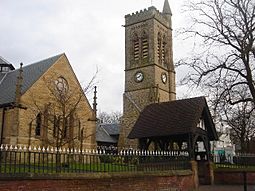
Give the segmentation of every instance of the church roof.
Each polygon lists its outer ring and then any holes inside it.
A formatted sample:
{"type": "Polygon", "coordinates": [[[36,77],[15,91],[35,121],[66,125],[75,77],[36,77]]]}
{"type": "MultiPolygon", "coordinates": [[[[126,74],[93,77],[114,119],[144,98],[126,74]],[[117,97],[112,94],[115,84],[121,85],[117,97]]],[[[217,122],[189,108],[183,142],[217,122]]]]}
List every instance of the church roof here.
{"type": "MultiPolygon", "coordinates": [[[[110,133],[105,129],[106,125],[106,124],[98,124],[96,130],[96,141],[99,142],[112,143],[116,143],[119,141],[116,138],[112,137],[110,133]]],[[[107,124],[107,127],[108,130],[112,128],[110,127],[114,127],[115,128],[116,124],[107,124]]],[[[114,131],[112,132],[116,133],[115,129],[114,131]]],[[[111,134],[114,135],[116,134],[111,134]]]]}
{"type": "Polygon", "coordinates": [[[169,14],[172,15],[172,14],[168,0],[165,0],[163,8],[163,12],[161,13],[165,14],[169,14]]]}
{"type": "Polygon", "coordinates": [[[208,132],[209,140],[214,140],[218,138],[216,132],[215,127],[210,114],[206,101],[205,97],[195,97],[197,98],[192,98],[167,102],[159,103],[152,104],[147,106],[141,113],[132,130],[128,136],[128,138],[134,139],[135,138],[164,137],[185,134],[202,130],[196,126],[202,116],[205,122],[208,132]]]}
{"type": "MultiPolygon", "coordinates": [[[[8,66],[11,70],[15,70],[15,69],[11,63],[6,60],[2,57],[0,55],[0,67],[3,66],[8,66]]],[[[0,72],[0,85],[2,80],[5,76],[7,74],[5,73],[4,73],[0,72]]]]}
{"type": "MultiPolygon", "coordinates": [[[[64,54],[61,54],[54,56],[38,62],[23,67],[23,81],[22,85],[21,92],[23,95],[44,73],[64,54]]],[[[17,69],[7,73],[3,76],[1,81],[1,75],[0,78],[0,106],[3,105],[7,104],[12,103],[15,101],[15,94],[17,77],[19,74],[19,69],[17,69]]]]}
{"type": "Polygon", "coordinates": [[[10,62],[9,62],[2,57],[0,55],[0,66],[2,64],[6,64],[11,66],[12,69],[15,69],[10,62]]]}
{"type": "Polygon", "coordinates": [[[0,85],[2,80],[4,77],[5,77],[6,73],[0,73],[0,85]]]}
{"type": "Polygon", "coordinates": [[[109,135],[119,135],[120,133],[120,125],[117,123],[110,124],[104,123],[99,125],[104,128],[107,132],[109,135]]]}

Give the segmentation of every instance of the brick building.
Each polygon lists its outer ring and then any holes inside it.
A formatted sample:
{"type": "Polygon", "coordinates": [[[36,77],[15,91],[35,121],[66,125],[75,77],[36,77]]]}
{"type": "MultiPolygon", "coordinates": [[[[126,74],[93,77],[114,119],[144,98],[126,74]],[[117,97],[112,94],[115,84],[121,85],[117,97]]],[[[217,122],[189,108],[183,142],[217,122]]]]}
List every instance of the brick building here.
{"type": "Polygon", "coordinates": [[[86,97],[65,54],[61,54],[23,67],[21,63],[20,68],[15,70],[12,64],[0,57],[0,138],[1,144],[21,145],[33,145],[61,147],[71,147],[94,148],[96,144],[95,139],[96,124],[95,121],[95,114],[86,97]]]}

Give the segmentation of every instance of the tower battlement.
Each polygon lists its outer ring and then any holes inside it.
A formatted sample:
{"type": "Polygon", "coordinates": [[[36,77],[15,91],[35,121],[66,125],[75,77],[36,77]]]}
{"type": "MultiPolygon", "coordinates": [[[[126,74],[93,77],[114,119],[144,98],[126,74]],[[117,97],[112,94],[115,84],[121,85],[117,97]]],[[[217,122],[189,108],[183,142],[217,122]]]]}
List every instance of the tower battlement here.
{"type": "Polygon", "coordinates": [[[159,21],[168,28],[170,28],[170,24],[164,14],[162,13],[153,6],[152,6],[147,9],[141,10],[134,13],[125,15],[125,24],[126,26],[141,22],[149,19],[154,18],[159,21]]]}

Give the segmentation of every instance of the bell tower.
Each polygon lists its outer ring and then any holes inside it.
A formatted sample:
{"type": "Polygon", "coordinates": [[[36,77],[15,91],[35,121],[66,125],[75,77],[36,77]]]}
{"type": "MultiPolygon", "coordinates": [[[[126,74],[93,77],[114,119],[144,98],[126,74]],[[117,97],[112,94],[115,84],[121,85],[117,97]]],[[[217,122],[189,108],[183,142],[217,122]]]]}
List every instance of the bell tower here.
{"type": "Polygon", "coordinates": [[[175,73],[173,61],[172,44],[172,36],[171,17],[172,15],[168,0],[165,0],[162,13],[153,6],[135,13],[129,14],[125,16],[125,90],[123,96],[123,115],[120,134],[119,147],[137,147],[137,141],[126,139],[136,121],[141,111],[148,105],[152,103],[163,102],[175,100],[176,96],[175,79],[175,73]]]}

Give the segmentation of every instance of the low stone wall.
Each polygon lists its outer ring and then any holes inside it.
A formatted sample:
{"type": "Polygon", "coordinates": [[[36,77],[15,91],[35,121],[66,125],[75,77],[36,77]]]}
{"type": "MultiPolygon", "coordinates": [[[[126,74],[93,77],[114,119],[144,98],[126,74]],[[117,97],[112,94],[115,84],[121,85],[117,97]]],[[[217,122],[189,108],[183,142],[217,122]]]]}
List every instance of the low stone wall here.
{"type": "Polygon", "coordinates": [[[182,171],[169,171],[165,172],[145,173],[137,173],[139,172],[131,173],[100,173],[82,174],[78,174],[50,175],[50,174],[42,176],[42,175],[38,176],[34,174],[27,174],[16,176],[0,176],[0,190],[7,191],[72,191],[80,190],[85,191],[191,191],[195,187],[194,182],[194,178],[192,172],[193,171],[186,170],[182,171]]]}
{"type": "MultiPolygon", "coordinates": [[[[244,182],[244,174],[243,172],[239,170],[240,171],[229,169],[230,170],[216,169],[214,172],[214,178],[215,184],[243,184],[244,182]]],[[[247,179],[247,184],[250,184],[255,185],[255,171],[247,171],[246,174],[247,179]]]]}

